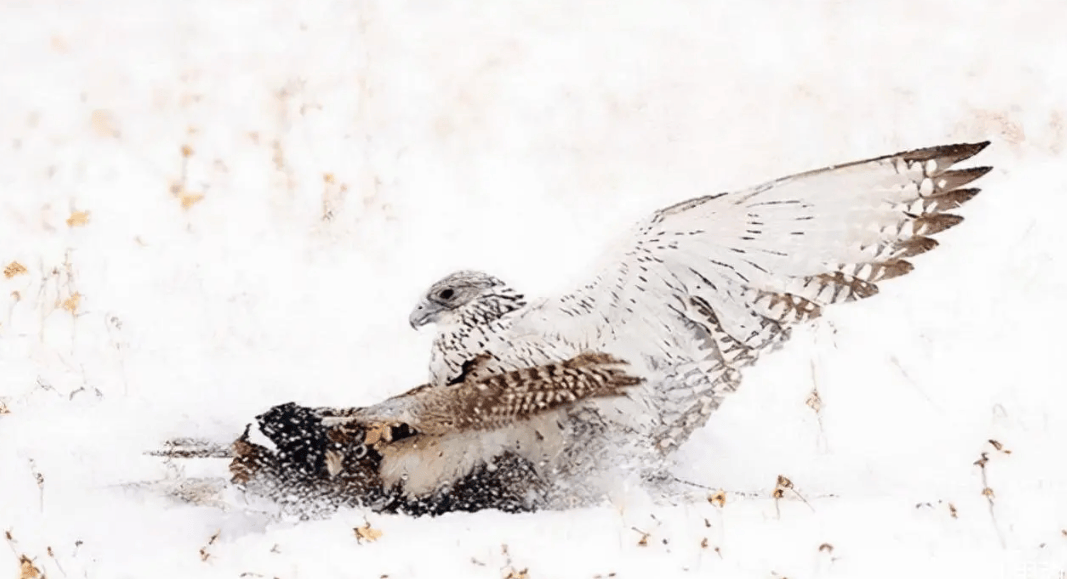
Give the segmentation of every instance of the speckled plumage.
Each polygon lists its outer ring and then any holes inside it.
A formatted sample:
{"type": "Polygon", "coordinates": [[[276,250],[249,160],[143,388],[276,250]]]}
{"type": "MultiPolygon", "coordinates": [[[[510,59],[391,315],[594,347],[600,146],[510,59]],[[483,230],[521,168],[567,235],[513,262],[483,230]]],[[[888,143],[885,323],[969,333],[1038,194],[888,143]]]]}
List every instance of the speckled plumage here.
{"type": "Polygon", "coordinates": [[[624,396],[628,388],[640,384],[642,379],[625,373],[625,363],[606,354],[583,353],[568,360],[501,373],[487,374],[480,370],[481,366],[491,363],[488,355],[477,357],[469,364],[463,377],[444,388],[427,385],[367,408],[361,408],[333,415],[367,424],[402,422],[418,433],[426,435],[443,435],[456,432],[497,430],[583,400],[602,397],[624,396]]]}
{"type": "Polygon", "coordinates": [[[572,292],[553,298],[530,300],[491,275],[472,271],[457,272],[434,284],[412,314],[411,325],[438,324],[430,361],[431,383],[444,389],[473,357],[489,354],[482,371],[499,372],[564,359],[586,350],[604,351],[641,367],[646,383],[620,408],[614,400],[580,404],[569,416],[608,422],[609,429],[635,436],[662,455],[670,452],[687,439],[741,382],[740,370],[789,337],[790,326],[819,316],[824,306],[870,297],[878,291],[876,283],[908,273],[913,267],[907,259],[938,246],[929,236],[954,226],[963,219],[947,212],[970,200],[980,190],[966,187],[991,169],[982,167],[954,170],[951,166],[980,152],[988,142],[920,149],[789,176],[742,191],[705,196],[684,201],[656,212],[605,257],[595,275],[572,292]]]}

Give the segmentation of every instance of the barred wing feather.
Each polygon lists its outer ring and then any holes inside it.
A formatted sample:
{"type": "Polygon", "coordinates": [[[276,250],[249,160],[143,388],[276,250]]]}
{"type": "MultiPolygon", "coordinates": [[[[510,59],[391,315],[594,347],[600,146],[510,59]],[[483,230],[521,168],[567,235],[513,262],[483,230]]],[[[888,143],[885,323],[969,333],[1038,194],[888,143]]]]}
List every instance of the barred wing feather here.
{"type": "MultiPolygon", "coordinates": [[[[671,377],[703,373],[712,377],[701,384],[695,377],[679,381],[682,391],[675,419],[695,410],[688,406],[695,395],[699,409],[675,435],[683,437],[704,421],[724,393],[737,387],[737,369],[753,362],[762,351],[788,337],[789,325],[818,316],[824,306],[868,297],[878,292],[876,283],[908,273],[913,268],[908,259],[938,246],[930,236],[958,224],[962,218],[949,212],[979,193],[968,185],[991,169],[987,167],[955,169],[954,165],[986,148],[986,142],[920,149],[789,176],[742,191],[700,197],[662,209],[641,224],[623,247],[606,257],[606,263],[591,282],[570,293],[535,304],[510,329],[512,344],[551,338],[579,349],[601,350],[625,357],[643,357],[650,366],[670,367],[671,377]]],[[[662,445],[665,450],[680,442],[673,439],[662,445]]]]}

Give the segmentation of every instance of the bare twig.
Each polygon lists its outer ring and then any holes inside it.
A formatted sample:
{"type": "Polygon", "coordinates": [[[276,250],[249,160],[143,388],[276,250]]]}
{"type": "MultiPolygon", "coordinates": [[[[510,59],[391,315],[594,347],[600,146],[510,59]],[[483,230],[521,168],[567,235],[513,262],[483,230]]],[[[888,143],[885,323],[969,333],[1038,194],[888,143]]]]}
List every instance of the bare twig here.
{"type": "Polygon", "coordinates": [[[775,500],[776,515],[780,518],[779,499],[784,497],[785,490],[790,490],[795,495],[814,512],[815,510],[808,500],[795,489],[791,480],[782,475],[778,475],[775,488],[772,495],[775,500]]]}
{"type": "Polygon", "coordinates": [[[67,575],[65,571],[62,567],[51,546],[47,546],[47,552],[48,556],[52,559],[56,567],[65,578],[67,575]]]}
{"type": "Polygon", "coordinates": [[[828,443],[823,424],[821,412],[822,406],[822,400],[818,390],[818,383],[816,371],[816,366],[814,360],[810,360],[810,365],[812,384],[812,390],[807,399],[806,403],[815,413],[819,434],[818,439],[820,448],[825,451],[828,447],[828,443]]]}
{"type": "Polygon", "coordinates": [[[35,479],[37,485],[39,489],[39,508],[43,513],[44,487],[45,479],[38,469],[33,458],[29,458],[28,461],[30,470],[35,479]]]}
{"type": "Polygon", "coordinates": [[[206,545],[199,549],[199,553],[201,560],[206,562],[211,556],[211,554],[208,550],[209,547],[215,544],[221,534],[221,529],[218,529],[210,538],[206,545]]]}
{"type": "MultiPolygon", "coordinates": [[[[1002,547],[1006,548],[1006,542],[996,516],[994,500],[995,494],[993,490],[989,485],[987,475],[986,466],[989,460],[989,454],[986,452],[982,452],[979,459],[973,463],[980,468],[980,473],[982,484],[982,495],[986,497],[990,517],[995,530],[1002,547]]],[[[993,445],[995,449],[997,445],[993,445]]]]}

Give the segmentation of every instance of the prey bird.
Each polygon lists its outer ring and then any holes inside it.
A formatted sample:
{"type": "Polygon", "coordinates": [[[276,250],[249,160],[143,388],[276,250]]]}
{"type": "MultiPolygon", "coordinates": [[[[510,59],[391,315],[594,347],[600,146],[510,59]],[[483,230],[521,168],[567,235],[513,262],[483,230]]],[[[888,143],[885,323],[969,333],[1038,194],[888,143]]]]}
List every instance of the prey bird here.
{"type": "MultiPolygon", "coordinates": [[[[464,376],[444,392],[427,384],[365,409],[304,408],[292,403],[276,406],[259,416],[227,450],[213,454],[229,457],[232,481],[251,494],[266,497],[304,514],[331,510],[339,506],[364,506],[387,512],[437,514],[450,511],[494,508],[510,511],[533,510],[562,503],[555,480],[545,477],[541,464],[551,459],[552,442],[526,437],[525,424],[584,400],[621,396],[641,382],[622,361],[601,353],[584,353],[565,361],[480,377],[464,376]],[[266,438],[255,442],[253,432],[266,438]]],[[[161,454],[175,457],[190,447],[189,443],[161,454]]]]}

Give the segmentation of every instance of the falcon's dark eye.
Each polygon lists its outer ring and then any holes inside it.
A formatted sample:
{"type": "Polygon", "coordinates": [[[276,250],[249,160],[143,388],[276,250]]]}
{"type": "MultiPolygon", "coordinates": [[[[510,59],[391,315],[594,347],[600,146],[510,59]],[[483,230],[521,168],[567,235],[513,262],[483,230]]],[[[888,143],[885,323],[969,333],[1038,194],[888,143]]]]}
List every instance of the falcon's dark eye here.
{"type": "Polygon", "coordinates": [[[452,298],[455,292],[451,289],[444,289],[439,292],[438,297],[443,300],[448,300],[452,298]]]}

